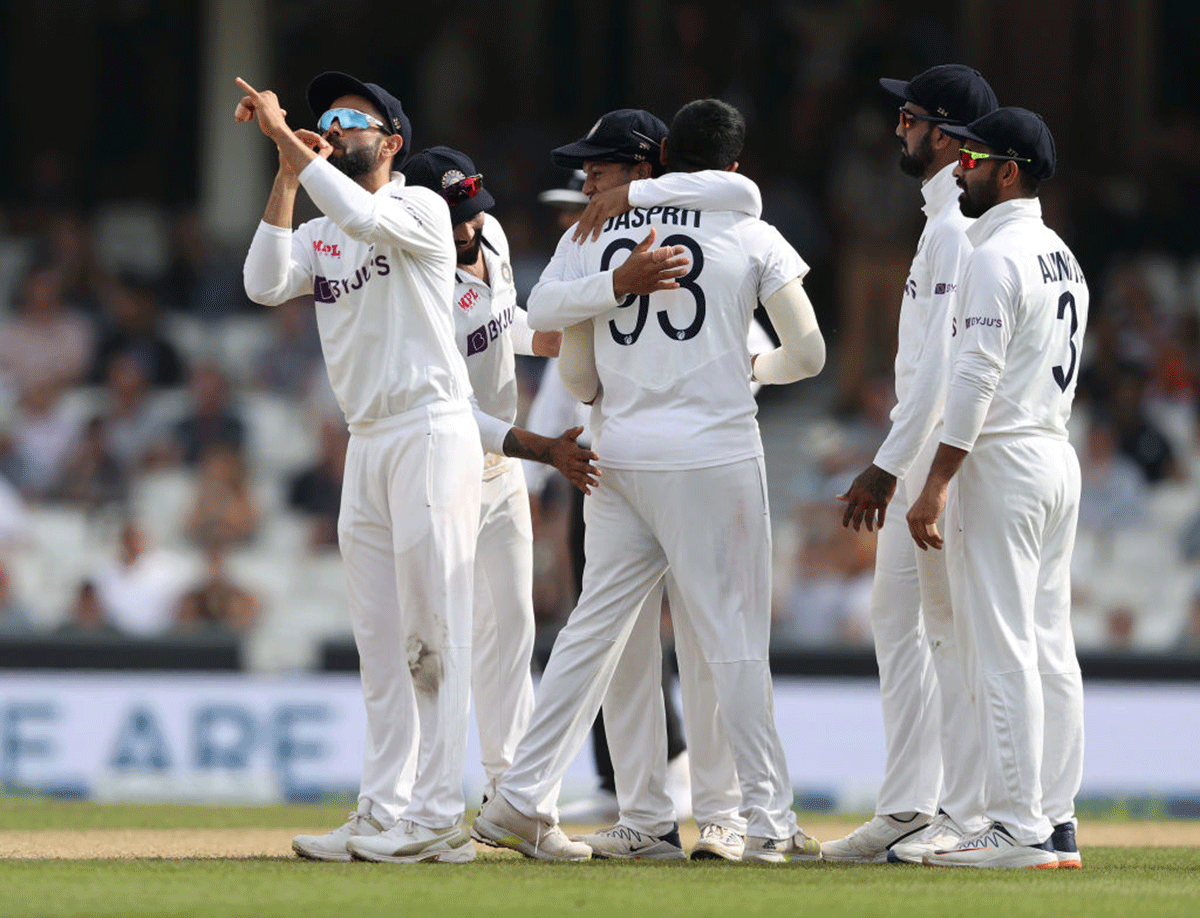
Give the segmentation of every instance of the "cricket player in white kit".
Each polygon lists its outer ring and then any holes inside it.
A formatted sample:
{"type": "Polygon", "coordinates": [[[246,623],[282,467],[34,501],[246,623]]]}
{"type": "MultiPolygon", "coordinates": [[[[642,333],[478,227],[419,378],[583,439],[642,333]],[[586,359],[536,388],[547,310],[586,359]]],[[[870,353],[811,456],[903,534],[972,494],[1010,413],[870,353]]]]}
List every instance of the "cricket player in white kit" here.
{"type": "Polygon", "coordinates": [[[891,414],[892,428],[871,464],[838,499],[846,502],[843,525],[879,527],[870,611],[879,674],[887,757],[874,817],[846,837],[822,843],[825,860],[868,863],[904,860],[921,864],[924,854],[955,844],[963,834],[983,828],[980,742],[957,640],[944,554],[917,551],[902,518],[924,484],[938,442],[949,373],[952,322],[957,292],[971,247],[965,232],[971,221],[961,213],[953,171],[958,162],[959,142],[939,129],[941,124],[965,125],[997,108],[996,95],[980,73],[961,64],[936,65],[909,81],[880,79],[882,87],[902,102],[896,133],[901,142],[901,170],[921,179],[926,221],[902,296],[895,373],[897,403],[891,414]],[[883,526],[889,508],[895,521],[883,526]]]}
{"type": "MultiPolygon", "coordinates": [[[[612,827],[574,838],[593,848],[593,857],[676,858],[684,856],[678,837],[676,818],[662,789],[666,779],[666,738],[661,729],[657,694],[651,677],[661,644],[657,623],[664,588],[676,618],[684,615],[682,594],[670,571],[660,587],[650,592],[615,670],[602,706],[614,737],[610,747],[619,798],[618,821],[612,827]]],[[[606,154],[594,136],[579,142],[585,148],[568,155],[571,145],[552,154],[561,165],[586,162],[593,167],[586,186],[592,197],[576,225],[560,241],[559,250],[529,298],[536,312],[551,314],[583,288],[599,293],[598,306],[611,308],[616,303],[609,285],[563,280],[568,251],[590,235],[597,239],[605,222],[636,207],[736,211],[757,219],[761,213],[761,195],[755,183],[733,171],[707,169],[695,173],[673,172],[658,178],[636,178],[651,167],[639,163],[630,171],[599,164],[606,154]]],[[[742,860],[747,820],[740,813],[742,799],[730,742],[721,721],[712,673],[696,644],[694,632],[686,623],[676,629],[676,650],[690,756],[692,810],[701,834],[690,856],[694,859],[742,860]]],[[[774,346],[761,324],[752,320],[747,338],[748,353],[759,354],[774,346]]],[[[656,132],[646,125],[643,133],[653,137],[656,132]]],[[[762,385],[752,380],[752,395],[762,385]]],[[[665,124],[658,135],[666,137],[665,124]]]]}
{"type": "Polygon", "coordinates": [[[455,346],[451,309],[455,260],[447,202],[426,188],[410,188],[390,167],[407,155],[412,130],[399,102],[379,86],[331,71],[311,81],[306,94],[321,133],[291,130],[273,92],[258,92],[239,80],[247,94],[238,105],[237,120],[256,120],[280,151],[280,169],[244,266],[245,289],[253,301],[273,306],[312,292],[329,377],[350,429],[338,530],[368,723],[358,809],[344,826],[322,836],[297,836],[292,846],[300,856],[324,860],[350,860],[356,839],[386,836],[389,860],[467,862],[475,857],[468,829],[461,824],[464,806],[462,789],[469,697],[474,552],[479,519],[482,455],[465,362],[455,346]],[[294,200],[301,185],[324,215],[291,230],[294,200]]]}
{"type": "Polygon", "coordinates": [[[942,128],[965,143],[955,175],[963,191],[960,200],[964,215],[977,218],[966,233],[975,247],[968,260],[953,333],[957,343],[940,442],[926,484],[906,516],[912,536],[922,549],[943,547],[936,520],[945,509],[945,545],[955,612],[968,622],[974,663],[970,672],[985,748],[984,811],[989,824],[952,847],[925,856],[924,863],[935,866],[1056,868],[1081,866],[1075,840],[1074,801],[1082,776],[1083,742],[1082,685],[1070,623],[1070,569],[1080,497],[1080,468],[1067,431],[1089,303],[1088,289],[1077,261],[1059,236],[1044,225],[1036,188],[1055,171],[1055,144],[1041,117],[1023,108],[1002,108],[964,127],[942,128]]]}
{"type": "MultiPolygon", "coordinates": [[[[773,720],[773,696],[767,655],[770,617],[770,528],[762,450],[749,383],[752,372],[765,383],[790,382],[819,371],[825,347],[800,281],[807,266],[774,229],[744,214],[669,208],[629,211],[568,256],[566,278],[593,278],[613,291],[612,305],[597,307],[595,291],[547,318],[531,312],[530,327],[566,327],[559,370],[581,401],[595,401],[593,429],[606,478],[587,503],[587,561],[581,600],[558,637],[538,693],[533,719],[510,770],[474,824],[480,835],[532,857],[575,860],[590,857],[591,847],[565,838],[545,800],[586,737],[645,597],[670,567],[684,599],[675,627],[690,627],[712,672],[723,725],[731,740],[747,822],[746,859],[778,861],[820,858],[819,844],[796,826],[789,773],[773,720]],[[626,297],[613,269],[625,254],[640,260],[660,230],[665,237],[665,265],[686,254],[676,289],[626,297]],[[784,345],[752,360],[745,343],[753,307],[761,298],[784,345]]],[[[681,171],[732,166],[741,148],[745,125],[737,111],[715,99],[686,105],[676,117],[667,141],[667,167],[681,171]]]]}
{"type": "Polygon", "coordinates": [[[457,346],[466,360],[485,456],[475,571],[472,686],[486,784],[483,799],[489,799],[507,767],[534,708],[531,663],[534,641],[532,521],[525,478],[517,457],[541,462],[556,468],[585,493],[596,483],[590,461],[596,454],[577,446],[578,424],[553,440],[515,426],[519,400],[514,354],[556,357],[561,334],[531,331],[517,302],[507,239],[499,221],[486,212],[496,203],[468,155],[441,145],[415,154],[403,168],[408,184],[433,189],[449,202],[458,261],[452,305],[457,346]]]}

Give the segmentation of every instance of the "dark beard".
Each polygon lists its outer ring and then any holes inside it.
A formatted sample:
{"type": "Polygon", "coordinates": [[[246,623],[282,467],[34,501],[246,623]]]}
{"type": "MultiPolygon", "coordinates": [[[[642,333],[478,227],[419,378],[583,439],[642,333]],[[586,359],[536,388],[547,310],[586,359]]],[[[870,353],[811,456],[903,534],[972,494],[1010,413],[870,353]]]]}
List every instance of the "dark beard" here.
{"type": "Polygon", "coordinates": [[[332,165],[349,178],[354,179],[370,172],[376,163],[378,144],[361,147],[352,151],[345,149],[338,155],[330,156],[329,161],[332,165]]]}
{"type": "Polygon", "coordinates": [[[461,265],[471,265],[475,263],[479,255],[481,243],[481,235],[477,232],[472,243],[467,249],[456,249],[457,255],[457,263],[461,265]]]}
{"type": "Polygon", "coordinates": [[[929,130],[919,142],[914,152],[910,155],[902,145],[899,165],[902,172],[910,177],[923,178],[933,157],[931,138],[932,130],[929,130]]]}
{"type": "Polygon", "coordinates": [[[976,187],[974,193],[969,192],[964,188],[959,199],[960,210],[964,216],[974,219],[979,217],[998,203],[999,191],[995,180],[976,187]]]}

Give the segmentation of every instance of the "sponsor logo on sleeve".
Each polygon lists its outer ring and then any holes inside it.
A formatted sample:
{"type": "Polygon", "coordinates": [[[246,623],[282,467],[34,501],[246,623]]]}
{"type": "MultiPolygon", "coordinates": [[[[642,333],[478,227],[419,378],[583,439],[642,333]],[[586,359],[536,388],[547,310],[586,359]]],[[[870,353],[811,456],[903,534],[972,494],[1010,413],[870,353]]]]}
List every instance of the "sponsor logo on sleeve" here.
{"type": "Polygon", "coordinates": [[[956,289],[957,285],[952,283],[937,283],[934,288],[934,295],[943,295],[953,293],[956,289]]]}

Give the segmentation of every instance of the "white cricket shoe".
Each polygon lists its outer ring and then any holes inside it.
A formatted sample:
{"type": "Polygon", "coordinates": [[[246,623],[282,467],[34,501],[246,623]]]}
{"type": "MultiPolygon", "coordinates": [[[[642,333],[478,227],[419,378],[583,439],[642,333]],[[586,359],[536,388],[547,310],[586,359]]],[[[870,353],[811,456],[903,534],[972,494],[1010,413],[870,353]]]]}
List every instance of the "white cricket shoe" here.
{"type": "Polygon", "coordinates": [[[620,818],[619,807],[615,793],[607,790],[599,789],[591,795],[575,800],[559,808],[559,822],[589,824],[614,822],[620,818]]]}
{"type": "Polygon", "coordinates": [[[823,859],[821,843],[808,835],[801,829],[789,838],[782,839],[754,836],[746,836],[743,861],[752,861],[772,863],[781,863],[795,861],[815,861],[823,859]]]}
{"type": "Polygon", "coordinates": [[[493,846],[513,849],[530,858],[548,860],[582,861],[591,858],[592,849],[586,844],[571,841],[559,826],[528,817],[511,806],[501,793],[497,793],[482,809],[473,826],[474,833],[493,846]]]}
{"type": "Polygon", "coordinates": [[[955,848],[936,851],[922,860],[926,866],[950,867],[1058,869],[1059,860],[1049,839],[1042,843],[1034,845],[1020,844],[1000,823],[992,823],[988,828],[980,832],[963,838],[955,848]]]}
{"type": "Polygon", "coordinates": [[[468,829],[461,825],[440,829],[432,829],[404,820],[379,835],[351,837],[345,846],[354,859],[366,861],[394,863],[466,863],[475,860],[475,851],[468,829]]]}
{"type": "Polygon", "coordinates": [[[597,832],[571,837],[571,841],[584,843],[592,849],[592,858],[603,859],[682,859],[686,857],[681,844],[677,823],[666,835],[656,836],[641,832],[621,824],[597,832]]]}
{"type": "Polygon", "coordinates": [[[878,864],[887,863],[889,848],[919,832],[930,823],[930,816],[917,812],[906,819],[892,815],[877,815],[843,838],[823,843],[821,847],[823,857],[826,861],[878,864]]]}
{"type": "Polygon", "coordinates": [[[940,811],[937,816],[922,830],[909,838],[894,844],[887,852],[887,862],[892,863],[907,863],[922,864],[924,857],[938,850],[948,850],[957,846],[962,839],[965,833],[949,815],[940,811]]]}
{"type": "Polygon", "coordinates": [[[348,862],[352,859],[346,845],[351,838],[377,836],[384,831],[382,825],[368,814],[356,811],[350,814],[349,819],[343,826],[323,835],[297,835],[292,842],[293,851],[300,857],[314,860],[348,862]]]}
{"type": "Polygon", "coordinates": [[[701,828],[699,841],[695,844],[690,855],[692,860],[721,859],[732,861],[741,861],[745,850],[745,841],[743,836],[733,830],[715,823],[708,823],[701,828]]]}

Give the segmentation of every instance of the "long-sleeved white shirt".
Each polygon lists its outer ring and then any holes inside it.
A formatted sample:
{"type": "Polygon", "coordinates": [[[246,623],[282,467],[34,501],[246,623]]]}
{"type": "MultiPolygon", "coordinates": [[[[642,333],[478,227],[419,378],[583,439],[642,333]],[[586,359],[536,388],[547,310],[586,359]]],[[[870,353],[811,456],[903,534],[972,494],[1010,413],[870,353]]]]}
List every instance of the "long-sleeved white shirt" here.
{"type": "Polygon", "coordinates": [[[490,279],[487,283],[462,268],[456,269],[453,308],[456,342],[465,359],[475,401],[475,414],[485,452],[485,477],[492,477],[509,464],[503,455],[503,441],[515,422],[518,408],[518,390],[514,354],[532,355],[532,333],[527,324],[524,310],[518,308],[508,241],[500,223],[489,214],[484,214],[481,249],[490,279]]]}
{"type": "MultiPolygon", "coordinates": [[[[762,455],[751,389],[747,335],[754,306],[808,271],[804,262],[773,228],[741,210],[701,210],[678,206],[639,207],[606,223],[597,241],[577,245],[567,236],[530,299],[530,326],[559,329],[590,321],[595,368],[602,391],[592,413],[593,447],[610,467],[659,470],[701,468],[762,455]],[[688,249],[691,267],[678,288],[615,302],[609,270],[641,240],[650,226],[657,228],[661,245],[681,244],[688,249]]],[[[560,370],[571,351],[565,336],[560,370]]],[[[706,206],[713,207],[717,198],[710,194],[706,206]]]]}
{"type": "Polygon", "coordinates": [[[956,164],[948,164],[922,186],[926,220],[905,285],[898,327],[898,346],[894,369],[897,403],[891,414],[892,428],[875,456],[874,465],[900,478],[905,477],[930,436],[936,434],[942,419],[950,370],[952,328],[957,292],[972,247],[965,233],[973,221],[963,215],[958,202],[959,191],[953,173],[956,164]]]}
{"type": "Polygon", "coordinates": [[[464,411],[471,392],[466,366],[455,342],[451,306],[456,258],[446,201],[429,189],[406,185],[402,174],[394,173],[391,182],[372,195],[320,158],[302,170],[298,180],[325,216],[304,223],[294,231],[260,222],[244,264],[244,284],[251,301],[275,306],[302,294],[313,293],[322,347],[333,390],[352,431],[428,404],[462,402],[464,411]]]}
{"type": "Polygon", "coordinates": [[[975,247],[966,264],[954,333],[960,339],[950,381],[941,441],[970,452],[980,437],[1040,436],[1067,440],[1067,424],[1078,378],[1079,360],[1089,307],[1089,291],[1077,261],[1060,237],[1043,223],[1038,198],[1005,201],[987,211],[968,229],[968,237],[975,247]]]}

